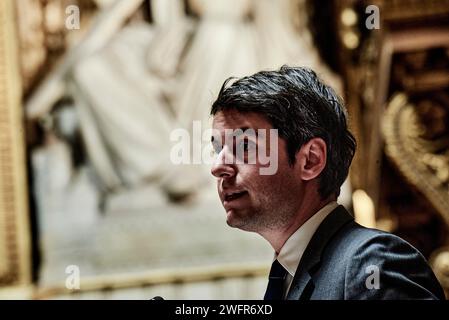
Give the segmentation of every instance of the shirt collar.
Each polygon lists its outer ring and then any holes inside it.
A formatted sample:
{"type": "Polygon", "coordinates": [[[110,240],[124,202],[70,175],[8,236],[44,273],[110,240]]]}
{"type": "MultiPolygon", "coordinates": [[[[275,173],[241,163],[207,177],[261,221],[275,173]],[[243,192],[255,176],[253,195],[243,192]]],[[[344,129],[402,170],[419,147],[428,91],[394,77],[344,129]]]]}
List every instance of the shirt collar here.
{"type": "Polygon", "coordinates": [[[277,259],[282,266],[286,269],[291,276],[294,276],[296,269],[305,250],[313,235],[321,223],[327,216],[331,212],[339,205],[335,200],[326,205],[311,217],[290,236],[281,249],[278,255],[275,254],[274,259],[277,259]]]}

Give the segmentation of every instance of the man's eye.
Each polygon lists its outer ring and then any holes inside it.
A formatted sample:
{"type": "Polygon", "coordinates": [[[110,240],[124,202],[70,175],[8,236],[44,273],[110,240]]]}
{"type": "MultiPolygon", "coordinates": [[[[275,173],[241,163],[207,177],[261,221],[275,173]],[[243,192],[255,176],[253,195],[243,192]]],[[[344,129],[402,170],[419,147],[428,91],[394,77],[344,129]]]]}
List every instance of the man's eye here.
{"type": "Polygon", "coordinates": [[[217,143],[212,143],[214,153],[218,155],[221,151],[223,148],[221,144],[217,143]]]}
{"type": "Polygon", "coordinates": [[[255,145],[252,141],[244,140],[239,143],[239,147],[241,151],[242,150],[246,152],[254,149],[255,145]]]}

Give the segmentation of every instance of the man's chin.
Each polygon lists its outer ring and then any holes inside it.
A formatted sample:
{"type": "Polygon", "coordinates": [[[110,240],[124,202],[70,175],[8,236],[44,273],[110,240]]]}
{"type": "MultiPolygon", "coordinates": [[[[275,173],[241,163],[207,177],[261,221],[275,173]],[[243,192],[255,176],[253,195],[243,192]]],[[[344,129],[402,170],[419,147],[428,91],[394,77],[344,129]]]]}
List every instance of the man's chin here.
{"type": "Polygon", "coordinates": [[[246,231],[253,231],[250,227],[250,223],[244,219],[238,216],[235,211],[231,209],[226,212],[227,215],[226,222],[229,227],[235,228],[246,231]]]}
{"type": "Polygon", "coordinates": [[[240,228],[242,224],[242,220],[237,217],[235,212],[234,209],[230,209],[226,211],[226,221],[227,225],[233,228],[240,228]]]}

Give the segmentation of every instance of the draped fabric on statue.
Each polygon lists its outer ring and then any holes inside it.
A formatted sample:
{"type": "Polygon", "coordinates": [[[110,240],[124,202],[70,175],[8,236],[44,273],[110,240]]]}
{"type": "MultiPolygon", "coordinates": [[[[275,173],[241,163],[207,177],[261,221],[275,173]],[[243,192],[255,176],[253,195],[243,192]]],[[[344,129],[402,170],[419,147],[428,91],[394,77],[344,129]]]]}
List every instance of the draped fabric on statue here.
{"type": "MultiPolygon", "coordinates": [[[[288,0],[227,1],[223,0],[214,1],[198,0],[191,0],[192,6],[201,8],[201,16],[191,48],[184,62],[176,97],[178,120],[189,128],[193,119],[203,121],[205,126],[210,122],[209,109],[224,80],[230,76],[239,77],[251,74],[263,70],[275,69],[285,64],[311,67],[326,79],[330,81],[333,86],[340,87],[339,80],[321,63],[316,51],[306,40],[306,30],[297,31],[293,28],[291,13],[293,9],[300,9],[299,4],[292,8],[292,1],[288,0]]],[[[299,3],[305,5],[304,0],[299,3]]]]}
{"type": "Polygon", "coordinates": [[[312,68],[323,80],[336,89],[337,92],[341,92],[341,81],[321,60],[316,49],[313,45],[311,35],[307,27],[306,0],[256,0],[253,2],[254,10],[254,21],[257,32],[258,44],[258,55],[260,60],[258,67],[261,70],[278,68],[284,64],[295,66],[300,66],[312,68]],[[293,21],[300,20],[295,24],[293,21]]]}
{"type": "Polygon", "coordinates": [[[225,79],[231,76],[244,76],[258,71],[255,29],[253,24],[245,20],[250,8],[250,1],[246,0],[230,2],[226,0],[210,1],[190,1],[201,7],[200,18],[189,52],[182,64],[182,72],[176,96],[176,108],[178,121],[184,124],[187,128],[191,126],[192,120],[203,120],[203,127],[209,125],[209,113],[210,107],[219,90],[221,85],[225,79]]]}
{"type": "MultiPolygon", "coordinates": [[[[167,188],[187,190],[196,185],[194,173],[189,173],[190,168],[181,168],[186,179],[180,180],[175,178],[180,167],[170,165],[169,135],[172,130],[179,127],[165,97],[170,87],[170,79],[177,67],[179,56],[192,24],[181,16],[174,16],[171,23],[151,25],[144,23],[134,24],[124,27],[108,45],[91,56],[79,62],[74,68],[70,86],[77,106],[82,130],[90,160],[103,186],[109,190],[124,186],[133,187],[148,181],[168,184],[167,188]]],[[[180,14],[179,1],[166,2],[175,13],[180,14]]]]}

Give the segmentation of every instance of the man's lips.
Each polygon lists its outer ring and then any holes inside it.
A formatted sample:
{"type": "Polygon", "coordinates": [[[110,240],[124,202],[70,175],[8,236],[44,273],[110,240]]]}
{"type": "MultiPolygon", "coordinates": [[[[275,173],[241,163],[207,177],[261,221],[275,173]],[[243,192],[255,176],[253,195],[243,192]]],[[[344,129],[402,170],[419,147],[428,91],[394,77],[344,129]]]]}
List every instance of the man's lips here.
{"type": "Polygon", "coordinates": [[[229,203],[242,197],[249,193],[246,191],[236,191],[232,192],[226,192],[224,195],[224,204],[229,203]]]}

